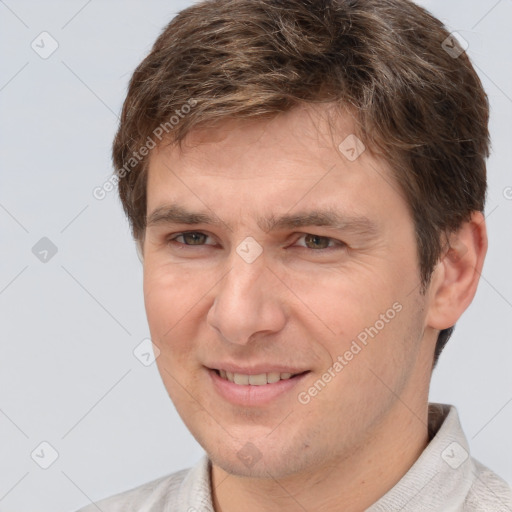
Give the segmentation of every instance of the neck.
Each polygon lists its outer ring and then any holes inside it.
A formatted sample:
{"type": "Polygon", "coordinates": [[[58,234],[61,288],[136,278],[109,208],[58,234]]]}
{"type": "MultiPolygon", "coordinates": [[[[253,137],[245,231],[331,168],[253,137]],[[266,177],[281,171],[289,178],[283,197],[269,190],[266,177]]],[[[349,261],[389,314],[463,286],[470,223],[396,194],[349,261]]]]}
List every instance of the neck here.
{"type": "Polygon", "coordinates": [[[238,512],[241,502],[245,512],[271,512],[277,509],[283,512],[302,510],[314,510],[318,512],[327,512],[343,510],[347,512],[360,512],[373,504],[396,484],[405,474],[418,458],[428,443],[428,409],[425,401],[425,406],[413,414],[402,402],[397,401],[387,417],[374,429],[346,456],[341,460],[328,460],[315,467],[309,467],[307,472],[297,473],[281,479],[249,478],[230,475],[214,464],[212,468],[212,493],[215,512],[238,512]]]}

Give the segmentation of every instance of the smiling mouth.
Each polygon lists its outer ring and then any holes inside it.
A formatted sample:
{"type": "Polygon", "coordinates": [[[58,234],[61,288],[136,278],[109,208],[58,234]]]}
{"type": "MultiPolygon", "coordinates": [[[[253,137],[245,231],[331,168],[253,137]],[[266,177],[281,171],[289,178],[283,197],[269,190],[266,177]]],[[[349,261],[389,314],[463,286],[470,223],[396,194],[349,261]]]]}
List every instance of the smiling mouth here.
{"type": "Polygon", "coordinates": [[[214,369],[216,374],[223,379],[235,384],[243,386],[263,386],[269,384],[273,384],[282,380],[288,380],[308,372],[303,372],[294,374],[290,373],[282,373],[276,372],[264,373],[252,375],[230,372],[223,370],[214,369]]]}

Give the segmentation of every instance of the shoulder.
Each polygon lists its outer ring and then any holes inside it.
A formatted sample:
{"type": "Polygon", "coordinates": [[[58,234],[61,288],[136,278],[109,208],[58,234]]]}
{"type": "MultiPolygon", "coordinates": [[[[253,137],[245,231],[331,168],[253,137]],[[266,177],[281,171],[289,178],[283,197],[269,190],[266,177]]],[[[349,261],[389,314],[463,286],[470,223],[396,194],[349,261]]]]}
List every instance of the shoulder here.
{"type": "Polygon", "coordinates": [[[464,512],[512,512],[512,489],[507,482],[481,463],[473,458],[474,470],[474,478],[464,503],[464,512]]]}
{"type": "Polygon", "coordinates": [[[98,508],[103,512],[133,512],[141,510],[146,510],[147,506],[152,505],[156,506],[163,505],[177,494],[180,487],[190,470],[191,469],[185,469],[164,477],[149,482],[130,490],[121,493],[82,508],[77,512],[98,512],[98,508]]]}

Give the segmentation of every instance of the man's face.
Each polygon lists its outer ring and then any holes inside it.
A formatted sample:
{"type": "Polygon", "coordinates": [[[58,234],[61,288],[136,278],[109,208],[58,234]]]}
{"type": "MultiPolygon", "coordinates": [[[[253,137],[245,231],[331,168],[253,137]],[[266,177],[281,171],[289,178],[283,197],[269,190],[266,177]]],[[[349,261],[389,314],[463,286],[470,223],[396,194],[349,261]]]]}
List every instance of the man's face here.
{"type": "Polygon", "coordinates": [[[152,339],[161,352],[157,364],[165,385],[185,424],[217,465],[233,474],[282,477],[333,459],[343,460],[399,414],[421,409],[427,393],[434,333],[425,341],[428,294],[421,295],[413,220],[389,168],[366,151],[361,152],[350,137],[354,130],[350,117],[341,118],[331,130],[318,109],[297,109],[271,120],[227,122],[213,130],[196,130],[189,135],[182,149],[171,145],[157,150],[151,155],[147,191],[149,221],[144,242],[144,285],[145,303],[152,339]]]}

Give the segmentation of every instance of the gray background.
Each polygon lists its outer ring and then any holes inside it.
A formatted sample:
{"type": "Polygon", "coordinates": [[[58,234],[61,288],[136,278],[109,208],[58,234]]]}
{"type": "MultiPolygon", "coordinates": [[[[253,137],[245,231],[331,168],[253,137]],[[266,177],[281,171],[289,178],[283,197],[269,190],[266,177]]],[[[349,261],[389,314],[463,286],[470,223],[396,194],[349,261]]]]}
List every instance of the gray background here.
{"type": "MultiPolygon", "coordinates": [[[[143,307],[141,267],[115,191],[99,202],[91,191],[111,176],[110,147],[130,73],[147,52],[162,28],[189,1],[0,1],[1,66],[0,71],[0,234],[1,238],[0,301],[2,335],[0,361],[0,511],[68,512],[95,500],[190,465],[203,453],[183,426],[160,381],[155,365],[146,367],[132,354],[135,347],[149,335],[143,307]],[[48,31],[60,47],[44,60],[30,46],[42,31],[48,31]],[[31,250],[42,237],[48,237],[59,251],[42,263],[31,250]],[[37,465],[50,462],[51,449],[38,447],[43,440],[51,444],[60,456],[46,471],[37,465]]],[[[469,42],[469,51],[491,100],[493,151],[489,164],[490,191],[487,210],[490,248],[477,297],[461,321],[433,376],[431,400],[457,404],[474,455],[512,483],[512,386],[510,328],[512,313],[512,274],[509,264],[512,247],[512,191],[511,158],[512,80],[512,0],[435,0],[421,2],[469,42]]]]}

